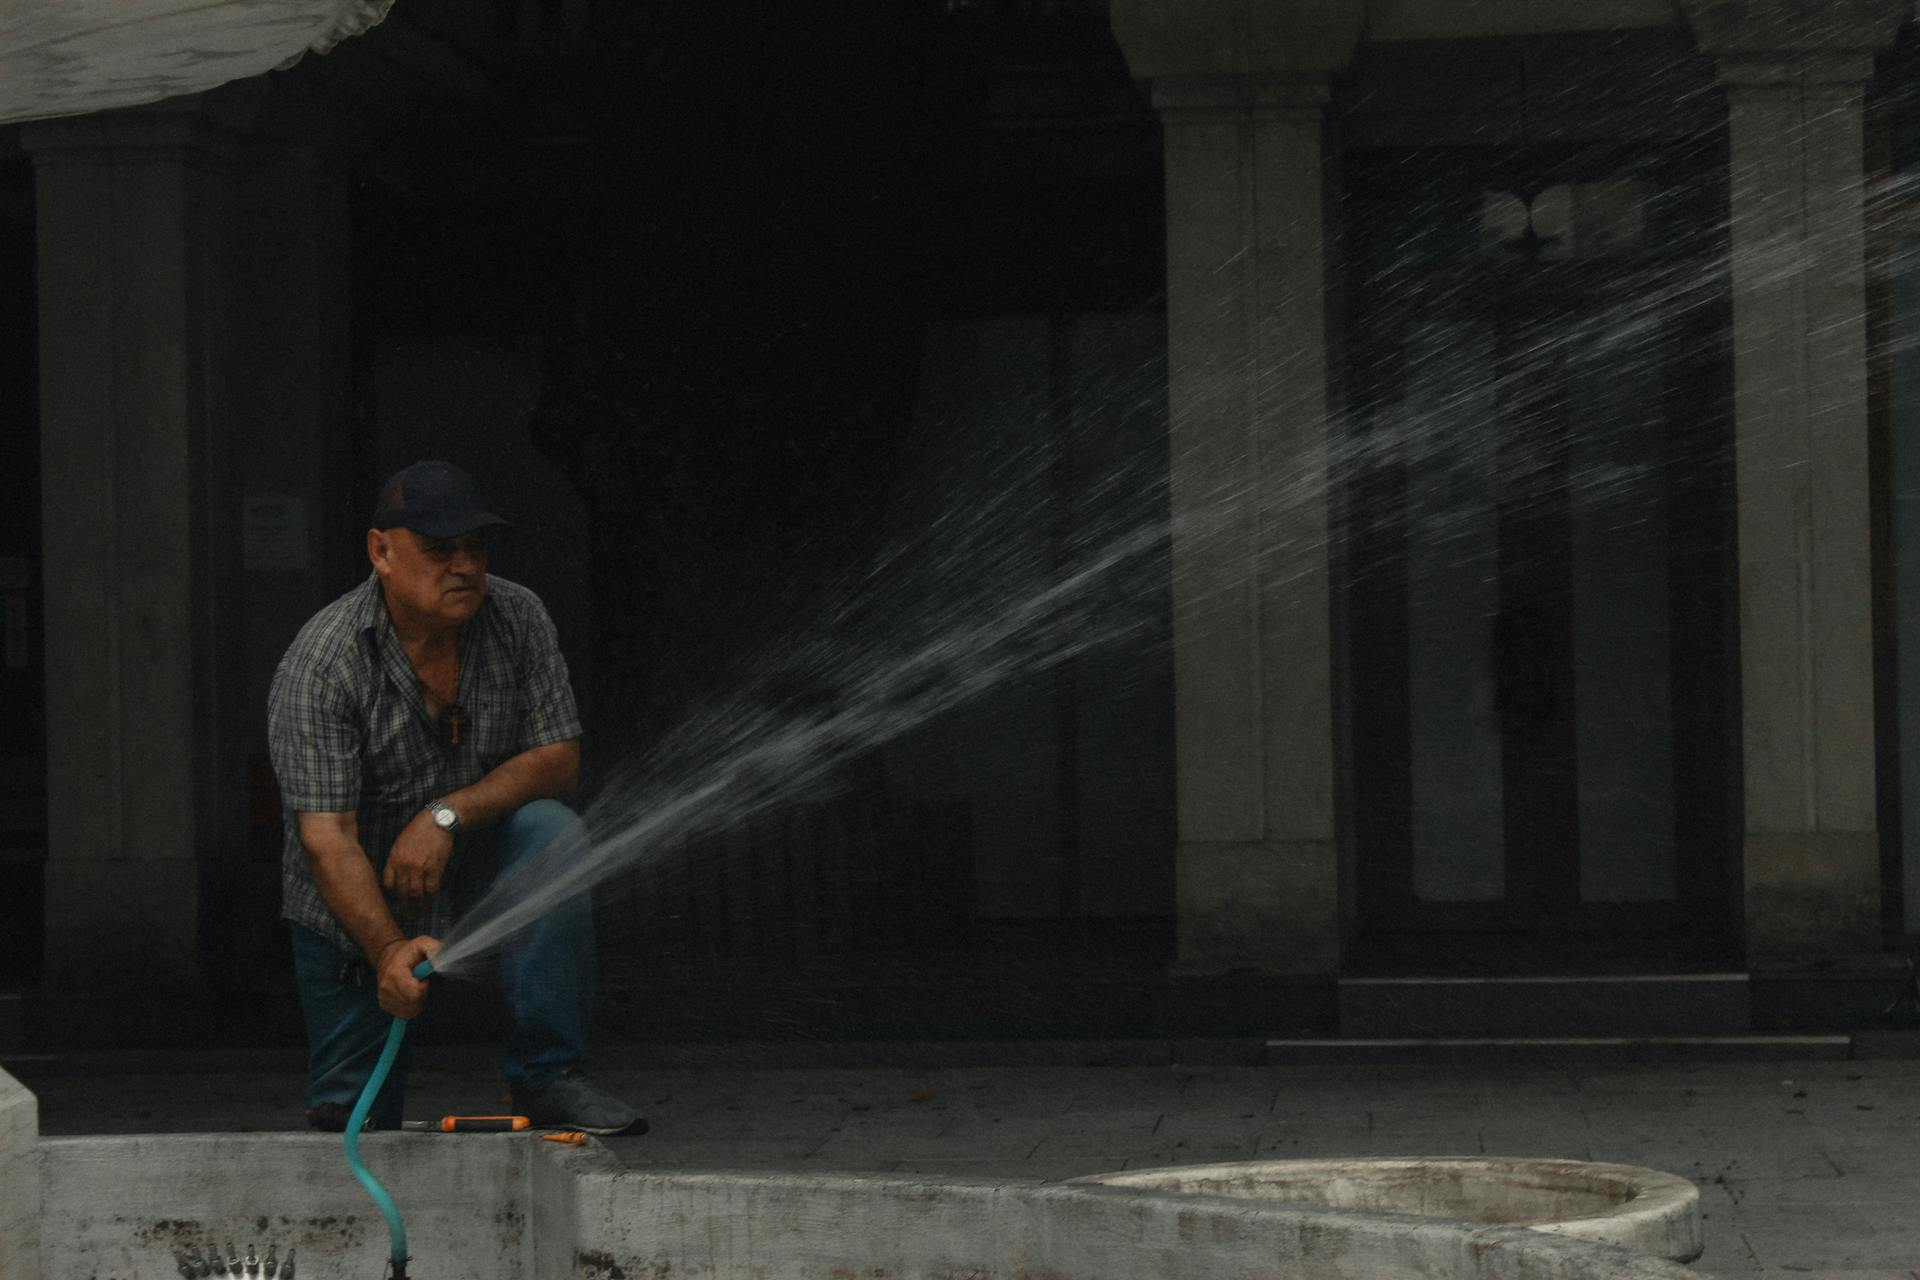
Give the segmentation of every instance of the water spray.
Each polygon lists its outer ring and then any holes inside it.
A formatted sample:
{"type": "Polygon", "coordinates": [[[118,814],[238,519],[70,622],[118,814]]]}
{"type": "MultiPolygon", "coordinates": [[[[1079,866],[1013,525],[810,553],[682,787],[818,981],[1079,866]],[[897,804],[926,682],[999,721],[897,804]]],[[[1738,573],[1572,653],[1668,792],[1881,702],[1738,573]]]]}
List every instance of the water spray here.
{"type": "MultiPolygon", "coordinates": [[[[387,1223],[390,1238],[389,1267],[385,1274],[393,1280],[408,1280],[408,1247],[404,1223],[390,1194],[366,1167],[359,1154],[359,1136],[376,1097],[388,1076],[405,1036],[408,1021],[396,1015],[392,1021],[382,1052],[347,1122],[343,1138],[343,1146],[349,1169],[373,1199],[387,1223]]],[[[424,981],[435,973],[431,959],[423,959],[412,970],[414,978],[424,981]]],[[[290,1265],[282,1274],[290,1274],[290,1265]]]]}

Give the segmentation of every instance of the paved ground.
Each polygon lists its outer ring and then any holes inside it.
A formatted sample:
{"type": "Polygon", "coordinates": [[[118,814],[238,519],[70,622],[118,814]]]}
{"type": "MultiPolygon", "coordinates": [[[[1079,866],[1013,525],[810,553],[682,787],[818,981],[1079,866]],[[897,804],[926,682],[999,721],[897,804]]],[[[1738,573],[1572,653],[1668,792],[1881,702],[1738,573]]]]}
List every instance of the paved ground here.
{"type": "MultiPolygon", "coordinates": [[[[601,1078],[643,1105],[654,1131],[610,1144],[632,1167],[900,1171],[1043,1180],[1148,1165],[1305,1156],[1502,1154],[1618,1161],[1678,1172],[1701,1186],[1708,1246],[1695,1268],[1707,1273],[1843,1280],[1920,1280],[1920,1062],[1912,1060],[1627,1064],[1586,1067],[899,1067],[843,1068],[639,1067],[609,1053],[601,1078]]],[[[282,1070],[162,1072],[112,1073],[110,1059],[84,1071],[12,1067],[40,1096],[43,1133],[278,1129],[297,1125],[298,1075],[282,1070]]],[[[409,1115],[493,1109],[502,1086],[478,1053],[437,1049],[417,1066],[409,1115]]]]}

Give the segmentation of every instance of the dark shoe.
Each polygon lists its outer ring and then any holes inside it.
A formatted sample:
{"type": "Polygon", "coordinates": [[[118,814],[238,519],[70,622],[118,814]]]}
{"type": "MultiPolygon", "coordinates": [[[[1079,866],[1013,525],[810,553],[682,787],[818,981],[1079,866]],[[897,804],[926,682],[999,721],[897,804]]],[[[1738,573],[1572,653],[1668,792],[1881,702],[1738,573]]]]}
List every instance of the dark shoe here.
{"type": "Polygon", "coordinates": [[[580,1071],[567,1072],[538,1090],[513,1089],[514,1114],[526,1115],[534,1127],[573,1129],[600,1136],[631,1136],[647,1133],[647,1121],[630,1105],[600,1089],[580,1071]]]}

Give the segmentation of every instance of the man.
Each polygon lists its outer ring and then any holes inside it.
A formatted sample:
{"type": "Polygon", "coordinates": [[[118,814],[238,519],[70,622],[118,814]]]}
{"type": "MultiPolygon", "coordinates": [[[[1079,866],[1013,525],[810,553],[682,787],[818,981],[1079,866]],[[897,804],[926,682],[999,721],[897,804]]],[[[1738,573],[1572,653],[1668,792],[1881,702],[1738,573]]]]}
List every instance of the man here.
{"type": "MultiPolygon", "coordinates": [[[[317,613],[301,630],[276,670],[269,698],[270,746],[284,804],[283,917],[290,921],[296,974],[311,1049],[306,1117],[315,1128],[340,1131],[370,1074],[393,1016],[412,1019],[422,1011],[428,989],[410,971],[435,951],[451,917],[453,890],[472,890],[579,824],[562,802],[577,786],[581,728],[553,624],[533,592],[487,573],[489,536],[506,522],[483,508],[471,477],[446,462],[426,461],[407,466],[382,486],[367,539],[370,579],[317,613]]],[[[595,1086],[582,1072],[594,970],[590,907],[583,896],[551,912],[502,949],[501,971],[514,1028],[502,1059],[516,1111],[538,1124],[604,1134],[646,1132],[634,1109],[595,1086]]],[[[404,1050],[370,1111],[371,1127],[399,1127],[407,1073],[404,1050]]]]}

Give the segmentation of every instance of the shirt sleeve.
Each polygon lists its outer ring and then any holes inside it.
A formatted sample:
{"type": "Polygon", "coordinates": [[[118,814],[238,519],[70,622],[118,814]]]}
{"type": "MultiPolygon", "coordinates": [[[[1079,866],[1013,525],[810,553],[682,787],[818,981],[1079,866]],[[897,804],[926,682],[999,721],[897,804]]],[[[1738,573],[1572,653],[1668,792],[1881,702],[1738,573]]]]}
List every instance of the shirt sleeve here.
{"type": "Polygon", "coordinates": [[[531,599],[523,651],[524,686],[527,699],[527,713],[517,751],[522,752],[558,742],[579,738],[582,733],[568,668],[558,644],[557,630],[543,605],[531,599]]]}
{"type": "Polygon", "coordinates": [[[284,805],[296,812],[337,813],[358,809],[362,776],[361,730],[342,687],[317,664],[295,658],[282,663],[273,680],[268,701],[269,749],[284,805]]]}

